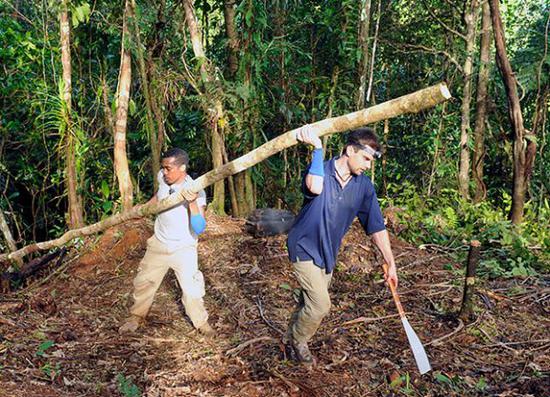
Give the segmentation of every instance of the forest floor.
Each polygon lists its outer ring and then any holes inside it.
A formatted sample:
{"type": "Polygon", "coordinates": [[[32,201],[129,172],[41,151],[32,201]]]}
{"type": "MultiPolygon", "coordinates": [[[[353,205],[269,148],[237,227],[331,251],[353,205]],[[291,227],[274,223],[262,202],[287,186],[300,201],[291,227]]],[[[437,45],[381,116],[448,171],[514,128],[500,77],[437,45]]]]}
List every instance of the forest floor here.
{"type": "Polygon", "coordinates": [[[378,255],[355,223],[343,243],[331,290],[334,306],[310,345],[319,362],[312,370],[288,359],[281,338],[293,307],[296,284],[286,255],[285,237],[254,238],[243,232],[243,221],[209,216],[209,227],[199,244],[199,261],[207,283],[206,305],[218,336],[209,340],[196,332],[184,315],[174,274],[170,272],[159,290],[145,326],[132,334],[120,336],[117,332],[131,305],[132,280],[153,229],[150,220],[138,220],[113,228],[102,235],[86,239],[78,250],[73,249],[60,266],[50,265],[17,290],[3,294],[0,299],[0,396],[383,396],[394,395],[425,396],[550,396],[550,281],[547,277],[483,280],[475,297],[475,319],[466,325],[455,319],[462,298],[463,266],[441,249],[419,249],[393,237],[392,242],[400,273],[400,294],[409,320],[426,347],[434,371],[420,377],[389,291],[382,281],[378,255]]]}

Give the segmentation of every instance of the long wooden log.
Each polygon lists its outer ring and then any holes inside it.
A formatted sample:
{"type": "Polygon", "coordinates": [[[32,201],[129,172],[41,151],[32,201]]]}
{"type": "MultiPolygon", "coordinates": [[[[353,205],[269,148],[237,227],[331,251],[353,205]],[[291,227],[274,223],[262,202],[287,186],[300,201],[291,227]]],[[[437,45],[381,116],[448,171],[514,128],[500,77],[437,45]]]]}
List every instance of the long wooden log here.
{"type": "MultiPolygon", "coordinates": [[[[438,84],[366,109],[347,114],[342,116],[330,118],[311,124],[313,131],[320,137],[326,135],[345,131],[408,113],[415,113],[430,108],[451,98],[451,94],[444,83],[438,84]]],[[[28,245],[12,253],[0,255],[0,261],[11,260],[23,257],[33,252],[61,246],[76,238],[94,234],[133,218],[155,214],[170,208],[185,200],[181,191],[180,194],[170,196],[157,203],[134,208],[128,211],[114,215],[100,222],[78,229],[70,230],[57,239],[28,245]]],[[[297,128],[279,136],[248,153],[222,166],[208,172],[195,180],[192,190],[198,191],[214,183],[244,170],[297,143],[296,136],[297,128]]]]}

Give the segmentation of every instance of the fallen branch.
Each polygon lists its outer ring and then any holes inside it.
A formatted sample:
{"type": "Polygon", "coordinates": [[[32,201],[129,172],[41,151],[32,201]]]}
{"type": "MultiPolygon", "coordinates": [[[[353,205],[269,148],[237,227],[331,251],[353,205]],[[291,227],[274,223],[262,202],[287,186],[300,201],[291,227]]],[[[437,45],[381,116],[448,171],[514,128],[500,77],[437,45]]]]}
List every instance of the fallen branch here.
{"type": "MultiPolygon", "coordinates": [[[[319,137],[348,130],[409,113],[416,113],[434,106],[451,98],[450,92],[444,83],[435,85],[372,107],[337,117],[330,118],[311,124],[312,129],[319,137]]],[[[74,239],[83,236],[91,235],[134,218],[155,214],[175,206],[184,201],[183,190],[157,203],[136,207],[126,212],[117,214],[97,223],[78,229],[70,230],[57,239],[28,245],[12,253],[0,255],[0,261],[15,260],[34,252],[64,245],[74,239]]],[[[273,155],[296,144],[297,128],[281,135],[240,157],[199,177],[193,184],[192,190],[197,192],[227,177],[247,169],[273,155]]]]}
{"type": "Polygon", "coordinates": [[[373,322],[391,318],[396,317],[400,316],[399,315],[398,313],[395,314],[378,317],[359,317],[353,320],[348,321],[341,324],[341,326],[346,326],[361,323],[373,322]]]}
{"type": "Polygon", "coordinates": [[[439,338],[433,340],[425,344],[425,346],[432,345],[432,344],[437,346],[440,343],[444,340],[447,339],[461,331],[464,327],[464,323],[459,318],[459,325],[451,332],[439,338]]]}
{"type": "Polygon", "coordinates": [[[231,356],[235,356],[247,347],[255,343],[262,341],[278,341],[278,339],[268,336],[262,336],[260,337],[254,338],[240,344],[234,348],[230,349],[225,352],[226,355],[231,356]]]}

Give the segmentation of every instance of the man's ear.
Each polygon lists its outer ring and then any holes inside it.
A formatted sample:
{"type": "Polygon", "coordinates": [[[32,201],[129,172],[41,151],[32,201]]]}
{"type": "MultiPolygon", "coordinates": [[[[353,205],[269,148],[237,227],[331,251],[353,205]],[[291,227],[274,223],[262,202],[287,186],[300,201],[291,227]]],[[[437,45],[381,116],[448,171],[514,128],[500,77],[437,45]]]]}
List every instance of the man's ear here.
{"type": "Polygon", "coordinates": [[[179,167],[180,171],[185,172],[187,167],[185,166],[187,165],[183,164],[179,167]]]}

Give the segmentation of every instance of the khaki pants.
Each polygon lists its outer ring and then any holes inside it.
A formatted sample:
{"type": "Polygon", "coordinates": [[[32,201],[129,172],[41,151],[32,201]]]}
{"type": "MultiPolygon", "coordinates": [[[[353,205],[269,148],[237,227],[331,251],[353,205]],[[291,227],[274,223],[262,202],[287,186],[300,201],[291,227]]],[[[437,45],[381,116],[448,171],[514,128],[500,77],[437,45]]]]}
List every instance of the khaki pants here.
{"type": "Polygon", "coordinates": [[[317,266],[311,261],[299,261],[293,263],[294,273],[300,285],[301,289],[300,299],[295,311],[291,318],[287,334],[287,338],[292,337],[296,342],[301,343],[308,342],[314,335],[324,317],[329,313],[331,306],[330,296],[328,291],[332,277],[332,273],[326,274],[325,270],[317,266]]]}
{"type": "Polygon", "coordinates": [[[142,317],[146,316],[152,304],[154,296],[165,275],[170,268],[174,270],[176,276],[182,291],[182,300],[186,313],[192,322],[194,327],[198,328],[207,322],[208,316],[204,306],[203,299],[205,293],[203,273],[199,272],[196,246],[185,247],[174,251],[169,250],[153,235],[147,242],[147,249],[138,269],[138,273],[134,280],[134,304],[130,310],[132,314],[142,317]]]}

